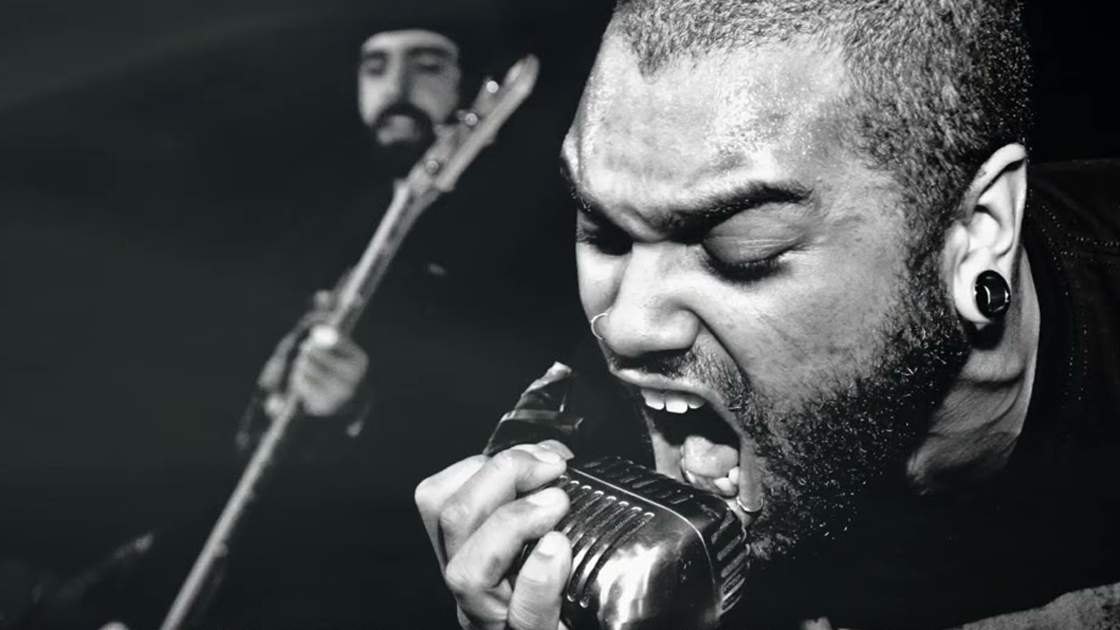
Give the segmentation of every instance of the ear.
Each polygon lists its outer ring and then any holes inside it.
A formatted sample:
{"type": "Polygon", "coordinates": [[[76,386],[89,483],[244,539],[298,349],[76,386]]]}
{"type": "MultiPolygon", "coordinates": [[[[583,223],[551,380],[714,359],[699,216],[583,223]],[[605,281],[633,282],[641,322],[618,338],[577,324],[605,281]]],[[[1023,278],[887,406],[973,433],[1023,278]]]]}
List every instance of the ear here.
{"type": "Polygon", "coordinates": [[[983,272],[989,270],[996,271],[1014,288],[1012,281],[1018,257],[1027,192],[1027,151],[1021,144],[1015,143],[1000,148],[981,166],[966,194],[962,216],[949,230],[945,251],[952,298],[960,316],[980,329],[992,322],[977,307],[975,296],[976,279],[983,272]]]}

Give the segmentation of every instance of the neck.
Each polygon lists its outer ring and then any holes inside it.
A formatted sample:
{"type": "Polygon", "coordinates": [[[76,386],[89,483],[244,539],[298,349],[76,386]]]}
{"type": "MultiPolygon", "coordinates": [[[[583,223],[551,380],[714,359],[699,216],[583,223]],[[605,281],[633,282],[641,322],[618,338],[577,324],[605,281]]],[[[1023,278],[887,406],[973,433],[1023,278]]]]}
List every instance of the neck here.
{"type": "Polygon", "coordinates": [[[986,481],[1005,467],[1022,431],[1029,407],[1039,344],[1040,310],[1029,263],[1025,251],[1020,258],[1018,279],[1012,290],[1017,297],[998,328],[991,326],[975,332],[973,349],[957,381],[933,417],[930,431],[908,463],[908,475],[921,493],[951,490],[960,485],[974,486],[977,481],[986,481]]]}

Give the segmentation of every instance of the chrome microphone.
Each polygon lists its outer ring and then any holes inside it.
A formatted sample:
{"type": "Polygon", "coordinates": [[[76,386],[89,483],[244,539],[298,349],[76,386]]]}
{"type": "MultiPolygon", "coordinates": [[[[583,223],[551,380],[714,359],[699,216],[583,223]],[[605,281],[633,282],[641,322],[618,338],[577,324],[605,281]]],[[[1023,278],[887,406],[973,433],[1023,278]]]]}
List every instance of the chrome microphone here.
{"type": "Polygon", "coordinates": [[[709,630],[718,627],[720,619],[740,600],[750,553],[742,523],[722,499],[615,456],[586,462],[570,461],[567,473],[550,485],[564,489],[570,499],[570,510],[556,527],[572,544],[572,568],[562,603],[562,620],[573,630],[709,630]]]}
{"type": "MultiPolygon", "coordinates": [[[[617,456],[607,456],[588,460],[570,459],[566,473],[547,486],[562,488],[570,498],[569,511],[555,527],[572,542],[572,565],[562,603],[561,617],[570,630],[713,630],[740,599],[744,588],[750,555],[743,524],[723,499],[617,456]]],[[[515,407],[500,420],[483,453],[491,455],[517,444],[553,439],[570,444],[577,442],[583,418],[567,409],[566,401],[572,373],[568,367],[558,363],[524,392],[515,407]]],[[[533,548],[529,544],[521,557],[522,563],[533,548]]]]}

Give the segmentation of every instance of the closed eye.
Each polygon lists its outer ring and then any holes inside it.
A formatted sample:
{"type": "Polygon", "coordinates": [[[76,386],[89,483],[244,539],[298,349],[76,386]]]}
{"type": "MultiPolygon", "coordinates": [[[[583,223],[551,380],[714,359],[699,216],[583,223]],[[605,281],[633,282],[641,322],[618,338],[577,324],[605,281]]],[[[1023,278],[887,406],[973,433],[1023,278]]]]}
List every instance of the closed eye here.
{"type": "Polygon", "coordinates": [[[731,282],[746,284],[757,282],[782,272],[785,268],[784,256],[786,251],[766,258],[755,260],[732,262],[723,261],[710,255],[705,257],[705,265],[714,273],[731,282]]]}
{"type": "Polygon", "coordinates": [[[749,284],[776,275],[784,269],[781,253],[777,255],[759,260],[752,260],[741,262],[723,262],[713,258],[707,258],[707,265],[710,270],[732,282],[741,282],[741,284],[749,284]]]}
{"type": "Polygon", "coordinates": [[[592,218],[581,210],[577,219],[576,232],[576,242],[582,244],[589,245],[601,253],[611,256],[621,256],[627,254],[632,246],[632,239],[622,230],[608,221],[592,218]]]}

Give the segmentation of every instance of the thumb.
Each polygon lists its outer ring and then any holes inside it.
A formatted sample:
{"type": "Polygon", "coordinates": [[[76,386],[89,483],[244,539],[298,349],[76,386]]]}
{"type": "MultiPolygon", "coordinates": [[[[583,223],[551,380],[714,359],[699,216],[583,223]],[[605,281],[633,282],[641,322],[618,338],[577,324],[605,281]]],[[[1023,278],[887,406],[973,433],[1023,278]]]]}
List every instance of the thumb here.
{"type": "Polygon", "coordinates": [[[258,379],[258,386],[262,389],[269,392],[281,392],[284,388],[284,381],[287,375],[288,365],[293,358],[297,342],[306,332],[307,326],[303,321],[291,330],[280,340],[265,364],[258,379]]]}
{"type": "Polygon", "coordinates": [[[526,560],[516,578],[508,609],[507,623],[510,630],[555,630],[565,627],[560,622],[562,596],[571,568],[571,547],[567,538],[559,532],[550,532],[541,538],[533,551],[526,560]]]}

